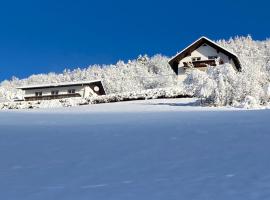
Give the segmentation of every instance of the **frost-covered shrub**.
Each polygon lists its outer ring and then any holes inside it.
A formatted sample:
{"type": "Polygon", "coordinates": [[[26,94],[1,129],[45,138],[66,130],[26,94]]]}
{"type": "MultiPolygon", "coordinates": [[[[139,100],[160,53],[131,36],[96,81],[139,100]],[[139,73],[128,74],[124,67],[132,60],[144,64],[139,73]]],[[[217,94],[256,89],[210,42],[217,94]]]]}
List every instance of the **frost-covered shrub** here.
{"type": "Polygon", "coordinates": [[[255,104],[260,105],[265,105],[269,100],[269,95],[268,91],[269,81],[265,77],[266,72],[259,71],[258,74],[256,71],[253,73],[249,70],[241,72],[236,72],[231,65],[221,65],[216,67],[209,67],[207,71],[205,72],[197,70],[196,69],[191,71],[184,82],[187,91],[191,92],[195,96],[201,98],[203,103],[212,105],[219,106],[229,105],[239,107],[239,106],[246,107],[255,107],[255,104]]]}
{"type": "Polygon", "coordinates": [[[215,67],[209,67],[206,72],[195,70],[191,71],[184,82],[186,89],[191,92],[196,96],[201,98],[203,103],[219,106],[230,105],[238,107],[256,107],[255,104],[260,105],[265,105],[269,103],[270,97],[270,89],[269,85],[270,81],[270,40],[260,41],[255,41],[249,36],[247,37],[237,37],[227,41],[223,40],[217,41],[220,45],[225,47],[236,53],[239,57],[242,66],[242,70],[240,73],[235,71],[230,65],[223,65],[215,67]]]}
{"type": "Polygon", "coordinates": [[[155,89],[145,90],[134,92],[129,92],[112,94],[104,96],[99,96],[87,98],[87,101],[91,104],[107,103],[112,102],[128,101],[135,100],[145,100],[149,99],[168,98],[173,98],[191,96],[191,94],[186,92],[184,88],[178,87],[172,87],[170,88],[163,88],[155,89]]]}
{"type": "Polygon", "coordinates": [[[244,100],[239,104],[238,103],[239,107],[250,109],[251,108],[258,108],[260,104],[259,103],[257,99],[251,96],[246,96],[244,100]]]}
{"type": "Polygon", "coordinates": [[[191,92],[195,96],[203,99],[205,103],[208,103],[216,105],[227,105],[233,103],[233,96],[235,84],[236,74],[235,70],[229,65],[222,65],[215,67],[209,67],[206,72],[195,69],[190,71],[187,76],[186,80],[184,82],[187,91],[191,92]]]}
{"type": "Polygon", "coordinates": [[[214,88],[216,88],[216,82],[211,79],[210,78],[207,73],[204,72],[196,69],[189,71],[187,77],[184,82],[185,88],[186,90],[194,96],[202,98],[211,98],[214,88]]]}

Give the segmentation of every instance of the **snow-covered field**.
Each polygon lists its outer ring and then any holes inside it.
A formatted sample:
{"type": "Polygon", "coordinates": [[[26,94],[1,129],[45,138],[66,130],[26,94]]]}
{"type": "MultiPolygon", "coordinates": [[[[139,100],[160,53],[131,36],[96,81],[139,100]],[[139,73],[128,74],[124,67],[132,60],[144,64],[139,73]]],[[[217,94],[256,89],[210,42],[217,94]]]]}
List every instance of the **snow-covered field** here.
{"type": "Polygon", "coordinates": [[[7,200],[176,200],[254,200],[270,199],[270,137],[269,110],[243,110],[228,108],[209,108],[196,106],[191,99],[161,99],[157,100],[111,103],[68,108],[9,111],[0,111],[0,199],[7,200]]]}

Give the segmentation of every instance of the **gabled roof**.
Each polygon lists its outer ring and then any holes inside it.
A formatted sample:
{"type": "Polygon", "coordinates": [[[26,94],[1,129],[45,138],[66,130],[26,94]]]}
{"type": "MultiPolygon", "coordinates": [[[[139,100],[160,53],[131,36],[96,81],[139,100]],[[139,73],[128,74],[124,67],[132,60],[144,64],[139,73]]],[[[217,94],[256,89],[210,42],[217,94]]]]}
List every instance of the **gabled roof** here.
{"type": "Polygon", "coordinates": [[[87,81],[73,82],[64,82],[47,84],[35,85],[31,85],[20,87],[16,88],[18,89],[27,90],[35,89],[50,88],[62,87],[69,86],[73,86],[90,85],[91,83],[95,83],[100,82],[101,84],[101,80],[95,80],[91,81],[87,81]]]}
{"type": "Polygon", "coordinates": [[[178,63],[184,58],[188,56],[192,52],[201,46],[201,45],[206,44],[210,46],[215,49],[216,49],[229,57],[233,60],[238,71],[241,71],[241,65],[237,55],[229,50],[223,47],[211,40],[206,37],[203,36],[194,42],[179,53],[172,58],[169,62],[169,63],[173,68],[176,66],[174,66],[176,62],[178,63]]]}

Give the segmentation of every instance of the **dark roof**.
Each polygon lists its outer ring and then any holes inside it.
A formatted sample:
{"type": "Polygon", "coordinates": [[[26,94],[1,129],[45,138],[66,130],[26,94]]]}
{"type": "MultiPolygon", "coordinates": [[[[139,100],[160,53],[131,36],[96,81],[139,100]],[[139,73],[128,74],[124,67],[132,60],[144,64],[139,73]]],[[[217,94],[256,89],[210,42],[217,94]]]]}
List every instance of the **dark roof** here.
{"type": "Polygon", "coordinates": [[[176,63],[178,68],[178,66],[179,62],[184,58],[191,54],[191,52],[192,52],[204,44],[206,44],[216,49],[226,55],[232,59],[233,59],[235,65],[238,71],[241,71],[241,65],[237,55],[232,52],[221,46],[209,39],[205,37],[201,37],[193,43],[187,47],[175,56],[168,62],[176,73],[177,68],[176,70],[176,63]]]}

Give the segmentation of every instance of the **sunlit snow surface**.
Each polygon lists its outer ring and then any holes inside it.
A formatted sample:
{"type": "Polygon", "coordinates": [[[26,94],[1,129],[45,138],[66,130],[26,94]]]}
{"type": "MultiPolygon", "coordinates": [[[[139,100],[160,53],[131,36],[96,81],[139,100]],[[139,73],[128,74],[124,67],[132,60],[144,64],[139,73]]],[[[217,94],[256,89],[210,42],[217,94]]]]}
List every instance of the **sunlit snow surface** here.
{"type": "Polygon", "coordinates": [[[0,199],[7,200],[183,200],[229,200],[270,199],[270,110],[258,110],[252,111],[227,108],[209,108],[196,106],[188,99],[177,99],[175,100],[156,100],[128,102],[86,106],[63,109],[20,111],[0,111],[0,199]]]}

